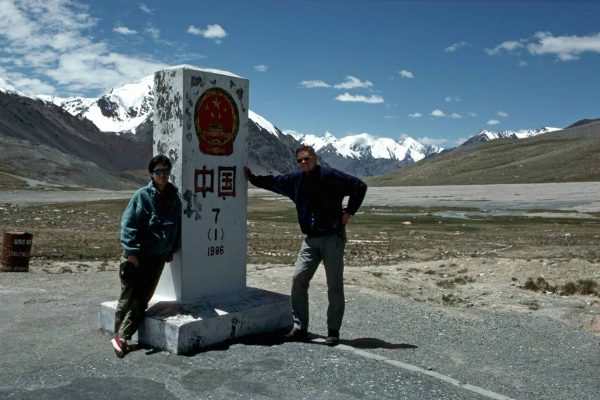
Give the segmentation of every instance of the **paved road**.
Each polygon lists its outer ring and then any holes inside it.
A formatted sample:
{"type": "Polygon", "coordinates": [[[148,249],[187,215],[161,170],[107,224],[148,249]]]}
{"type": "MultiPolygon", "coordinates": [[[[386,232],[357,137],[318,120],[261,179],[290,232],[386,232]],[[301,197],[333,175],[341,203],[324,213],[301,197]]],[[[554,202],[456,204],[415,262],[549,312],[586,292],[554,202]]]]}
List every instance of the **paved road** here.
{"type": "MultiPolygon", "coordinates": [[[[106,334],[97,330],[99,303],[118,296],[118,280],[114,271],[67,274],[49,274],[42,272],[0,274],[0,344],[0,399],[87,399],[110,398],[145,399],[280,399],[284,398],[323,399],[597,399],[600,392],[600,338],[567,327],[553,320],[535,316],[449,307],[445,308],[411,302],[403,298],[380,294],[353,286],[347,287],[347,312],[342,332],[343,344],[333,349],[321,344],[325,328],[324,313],[326,293],[321,270],[317,274],[311,292],[313,343],[282,343],[280,336],[262,335],[191,356],[176,356],[147,349],[138,350],[121,359],[115,357],[106,334]]],[[[288,279],[270,279],[268,269],[249,273],[248,284],[287,294],[288,279]]]]}

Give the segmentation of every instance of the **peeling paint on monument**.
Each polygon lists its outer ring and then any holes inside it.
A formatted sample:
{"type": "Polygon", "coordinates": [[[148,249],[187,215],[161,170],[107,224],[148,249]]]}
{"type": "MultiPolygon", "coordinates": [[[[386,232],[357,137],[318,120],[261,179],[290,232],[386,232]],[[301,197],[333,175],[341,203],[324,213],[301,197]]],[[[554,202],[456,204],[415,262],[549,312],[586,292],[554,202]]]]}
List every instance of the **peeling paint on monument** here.
{"type": "Polygon", "coordinates": [[[194,107],[192,100],[190,99],[188,94],[186,92],[186,105],[184,113],[185,113],[186,117],[185,119],[186,123],[186,132],[185,137],[188,142],[192,141],[194,136],[193,135],[192,131],[193,123],[193,115],[192,111],[194,107]]]}
{"type": "MultiPolygon", "coordinates": [[[[155,92],[155,118],[153,142],[156,154],[164,154],[168,156],[173,163],[174,167],[179,165],[179,160],[181,156],[178,149],[177,137],[177,132],[183,123],[183,114],[181,108],[181,96],[173,87],[173,77],[177,74],[173,71],[160,71],[155,74],[154,90],[155,92]]],[[[172,174],[171,180],[174,179],[172,174]]]]}
{"type": "Polygon", "coordinates": [[[191,218],[193,216],[196,221],[202,219],[202,204],[198,195],[189,190],[186,190],[182,197],[183,197],[185,203],[184,210],[183,209],[184,214],[187,218],[191,218]]]}
{"type": "MultiPolygon", "coordinates": [[[[168,85],[165,71],[155,73],[155,86],[156,108],[154,117],[156,121],[160,123],[177,121],[182,122],[182,112],[180,106],[181,97],[180,94],[173,90],[172,86],[168,85]],[[174,98],[170,98],[172,94],[174,98]]],[[[170,75],[174,76],[172,71],[170,75]]]]}
{"type": "Polygon", "coordinates": [[[203,87],[204,85],[204,81],[202,77],[200,76],[194,76],[192,77],[191,78],[191,84],[192,88],[197,87],[195,86],[203,87]]]}

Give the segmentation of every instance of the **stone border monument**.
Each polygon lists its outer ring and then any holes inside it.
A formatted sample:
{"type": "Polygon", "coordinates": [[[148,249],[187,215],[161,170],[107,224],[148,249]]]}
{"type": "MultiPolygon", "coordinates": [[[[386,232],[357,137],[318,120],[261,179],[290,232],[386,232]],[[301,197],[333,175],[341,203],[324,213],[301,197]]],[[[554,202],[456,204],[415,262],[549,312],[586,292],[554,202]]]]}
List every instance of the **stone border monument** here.
{"type": "MultiPolygon", "coordinates": [[[[182,196],[182,246],[172,262],[166,266],[143,323],[138,332],[138,342],[179,354],[191,353],[206,347],[250,334],[271,331],[291,326],[291,317],[289,296],[246,286],[247,183],[244,174],[248,156],[248,80],[223,71],[209,70],[183,65],[156,72],[154,83],[154,154],[166,154],[174,162],[171,180],[179,189],[182,196]]],[[[113,332],[116,300],[101,304],[100,328],[113,332]]]]}

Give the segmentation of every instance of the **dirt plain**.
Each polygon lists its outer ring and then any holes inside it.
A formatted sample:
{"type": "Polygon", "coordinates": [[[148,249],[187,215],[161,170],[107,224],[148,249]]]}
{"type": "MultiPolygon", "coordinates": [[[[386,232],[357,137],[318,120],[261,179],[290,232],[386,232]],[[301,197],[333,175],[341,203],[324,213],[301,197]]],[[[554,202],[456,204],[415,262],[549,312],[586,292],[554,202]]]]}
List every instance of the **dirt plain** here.
{"type": "MultiPolygon", "coordinates": [[[[463,307],[488,308],[508,312],[542,315],[559,320],[572,327],[600,335],[600,213],[594,212],[578,215],[558,210],[536,210],[540,214],[504,215],[485,213],[471,207],[421,205],[405,206],[372,205],[366,202],[359,215],[355,216],[348,227],[345,284],[355,285],[444,307],[450,313],[460,313],[463,307]]],[[[19,205],[12,203],[0,204],[0,230],[26,230],[34,235],[29,273],[56,274],[75,274],[117,269],[120,252],[118,237],[120,217],[128,199],[19,205]]],[[[248,272],[250,281],[291,278],[292,268],[302,237],[296,222],[293,205],[289,200],[251,192],[248,207],[248,272]]],[[[325,279],[322,267],[314,279],[325,279]]]]}

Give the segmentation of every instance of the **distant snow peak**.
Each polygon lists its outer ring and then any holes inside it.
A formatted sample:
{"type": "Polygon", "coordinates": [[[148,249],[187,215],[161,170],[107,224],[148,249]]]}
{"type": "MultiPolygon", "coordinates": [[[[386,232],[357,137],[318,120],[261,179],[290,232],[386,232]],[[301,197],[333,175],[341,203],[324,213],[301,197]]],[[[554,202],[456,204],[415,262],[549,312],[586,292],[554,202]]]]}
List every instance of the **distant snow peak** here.
{"type": "Polygon", "coordinates": [[[433,146],[425,146],[410,137],[404,138],[400,140],[396,140],[389,138],[378,138],[368,133],[362,133],[343,137],[339,139],[329,132],[327,132],[320,136],[309,134],[293,136],[301,143],[312,146],[316,152],[320,154],[332,152],[343,157],[359,160],[367,158],[403,161],[408,157],[413,161],[418,161],[428,155],[441,152],[444,149],[433,146]]]}
{"type": "Polygon", "coordinates": [[[516,139],[521,139],[536,136],[542,134],[556,131],[561,130],[560,128],[548,127],[543,127],[539,129],[523,129],[516,131],[507,130],[501,131],[494,131],[482,130],[463,143],[464,144],[478,143],[492,140],[513,138],[516,139]]]}
{"type": "Polygon", "coordinates": [[[249,119],[256,123],[256,124],[264,129],[276,137],[279,137],[279,130],[270,122],[266,119],[260,115],[256,113],[251,110],[249,110],[249,119]]]}
{"type": "Polygon", "coordinates": [[[113,88],[110,92],[98,98],[88,98],[74,97],[65,99],[53,98],[48,100],[60,106],[73,115],[86,118],[93,122],[103,132],[128,132],[135,133],[136,128],[151,115],[153,104],[153,75],[148,75],[136,83],[126,84],[117,88],[113,88]]]}

